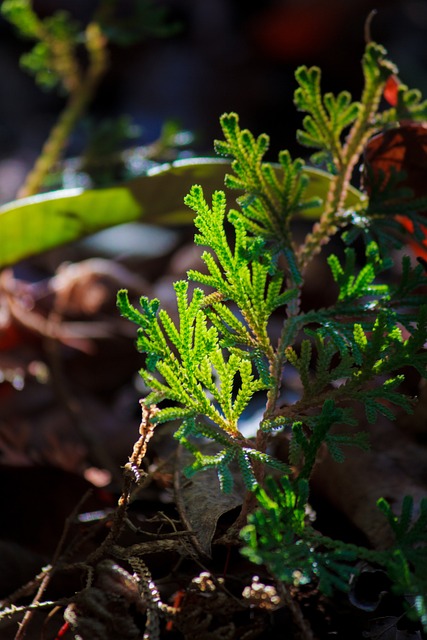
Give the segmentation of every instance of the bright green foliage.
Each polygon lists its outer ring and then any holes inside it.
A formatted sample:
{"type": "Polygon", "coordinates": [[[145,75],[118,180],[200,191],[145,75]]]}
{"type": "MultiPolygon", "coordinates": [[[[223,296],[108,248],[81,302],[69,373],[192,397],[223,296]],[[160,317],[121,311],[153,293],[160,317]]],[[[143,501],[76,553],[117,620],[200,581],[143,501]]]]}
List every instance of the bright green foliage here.
{"type": "MultiPolygon", "coordinates": [[[[362,62],[364,87],[360,100],[352,103],[349,94],[344,91],[335,97],[329,93],[322,97],[320,82],[320,70],[316,67],[309,69],[302,67],[296,71],[296,75],[299,86],[295,93],[295,102],[297,107],[308,114],[303,121],[304,129],[297,133],[300,143],[319,149],[312,158],[313,162],[324,163],[334,175],[322,215],[298,253],[298,263],[303,267],[338,228],[351,224],[356,226],[347,232],[347,242],[354,242],[355,237],[362,232],[369,242],[375,238],[382,250],[399,243],[392,235],[393,230],[403,231],[403,226],[393,217],[401,211],[418,225],[417,232],[421,239],[422,233],[419,216],[421,202],[414,203],[412,198],[396,202],[395,196],[392,208],[378,188],[378,198],[366,199],[365,205],[348,208],[345,202],[354,170],[370,137],[382,130],[386,122],[398,126],[402,110],[388,109],[383,120],[379,107],[387,80],[397,73],[396,67],[387,59],[385,49],[372,41],[367,46],[362,62]]],[[[412,109],[415,119],[423,119],[427,106],[421,100],[419,92],[409,92],[402,88],[401,99],[407,106],[406,113],[410,117],[412,109]]]]}
{"type": "Polygon", "coordinates": [[[30,0],[4,0],[1,7],[1,11],[4,17],[16,27],[22,36],[35,39],[37,38],[40,26],[40,21],[36,13],[32,10],[30,0]]]}
{"type": "MultiPolygon", "coordinates": [[[[294,101],[297,108],[310,114],[304,117],[303,122],[304,130],[298,131],[297,136],[299,142],[306,146],[315,148],[332,150],[332,158],[336,167],[341,166],[343,153],[340,139],[343,131],[352,124],[357,117],[360,109],[360,104],[356,102],[352,103],[350,94],[346,91],[341,92],[338,96],[328,93],[324,95],[322,101],[320,85],[321,74],[319,68],[313,67],[309,69],[303,65],[295,73],[299,86],[295,93],[294,101]]],[[[325,159],[322,154],[316,154],[315,159],[319,161],[325,159]]]]}
{"type": "MultiPolygon", "coordinates": [[[[166,399],[185,405],[185,416],[205,415],[228,434],[234,436],[238,434],[237,421],[254,393],[264,387],[261,382],[254,380],[251,361],[234,353],[225,359],[219,344],[218,332],[215,327],[208,328],[206,318],[202,310],[204,294],[200,289],[195,289],[191,302],[187,298],[188,282],[180,281],[175,284],[179,317],[178,329],[166,311],[161,309],[157,318],[158,301],[141,298],[142,314],[131,306],[124,291],[119,292],[119,305],[121,313],[139,324],[137,346],[140,351],[147,354],[146,368],[140,372],[147,384],[153,388],[153,392],[146,399],[147,405],[166,399]],[[163,382],[154,376],[155,369],[161,374],[163,382]],[[241,380],[235,393],[237,372],[241,380]],[[219,386],[215,384],[214,373],[218,376],[219,386]],[[213,396],[211,400],[207,396],[206,391],[213,396]],[[171,350],[168,341],[173,345],[171,350]]],[[[157,422],[174,419],[177,410],[168,408],[160,411],[156,418],[157,422]]]]}
{"type": "MultiPolygon", "coordinates": [[[[402,278],[389,277],[393,263],[389,255],[390,243],[384,233],[376,243],[368,232],[364,260],[348,245],[341,260],[334,254],[327,259],[336,288],[336,301],[321,309],[301,310],[301,293],[307,277],[305,267],[340,226],[349,225],[347,244],[356,237],[353,228],[370,230],[369,200],[358,199],[349,212],[346,207],[351,175],[368,137],[378,129],[378,107],[386,80],[395,70],[380,46],[369,43],[363,61],[365,85],[360,102],[352,103],[348,93],[320,95],[320,70],[302,68],[296,73],[299,84],[295,98],[298,108],[307,112],[300,140],[328,155],[335,166],[322,214],[300,248],[296,246],[291,221],[308,204],[305,199],[310,177],[301,160],[292,160],[288,152],[280,153],[278,166],[262,161],[269,143],[267,135],[256,137],[239,126],[238,117],[232,113],[220,118],[225,140],[216,142],[216,152],[231,158],[233,174],[227,175],[225,185],[243,192],[237,200],[240,210],[228,209],[224,192],[215,191],[209,204],[200,185],[193,186],[184,201],[195,213],[195,244],[207,247],[202,255],[205,271],[190,270],[187,277],[204,288],[196,288],[189,300],[187,280],[175,284],[179,321],[177,325],[156,300],[140,299],[142,313],[130,303],[124,290],[118,294],[121,313],[139,325],[137,346],[146,357],[141,375],[151,391],[145,400],[147,405],[167,403],[153,418],[154,422],[180,421],[175,437],[193,453],[194,460],[184,471],[190,476],[203,469],[215,468],[222,490],[231,491],[236,466],[249,490],[255,492],[261,508],[250,515],[242,534],[246,544],[245,553],[254,563],[264,563],[276,578],[295,585],[315,581],[328,596],[334,588],[346,589],[357,557],[384,565],[394,581],[420,595],[425,587],[413,565],[415,551],[423,556],[419,566],[425,567],[425,549],[417,546],[424,533],[427,511],[423,505],[419,525],[409,525],[407,503],[401,521],[390,520],[400,537],[392,552],[374,552],[320,536],[306,519],[309,483],[321,447],[327,448],[333,460],[345,463],[345,447],[369,448],[368,426],[381,415],[393,420],[396,407],[411,412],[413,402],[402,390],[403,370],[411,366],[421,377],[427,377],[427,311],[423,291],[426,282],[423,266],[412,267],[409,258],[402,258],[402,278]],[[242,415],[254,396],[265,393],[265,410],[255,439],[244,439],[239,429],[242,415]],[[289,431],[292,471],[266,451],[270,432],[279,429],[289,431]],[[299,373],[301,384],[300,397],[292,405],[283,404],[280,395],[284,369],[291,367],[299,373]],[[265,488],[260,487],[265,463],[282,473],[278,484],[268,479],[265,488]],[[200,437],[217,443],[218,452],[207,456],[196,443],[200,437]],[[271,319],[281,322],[280,337],[272,339],[271,319]],[[362,404],[366,420],[356,406],[362,404]]],[[[420,600],[419,615],[425,615],[425,602],[420,600]]]]}
{"type": "Polygon", "coordinates": [[[217,468],[220,481],[224,489],[231,490],[231,475],[227,469],[231,461],[236,458],[247,486],[250,490],[257,484],[251,467],[254,460],[269,464],[286,472],[287,466],[265,454],[249,447],[245,447],[238,429],[238,420],[255,393],[266,388],[265,381],[254,377],[252,361],[242,352],[235,351],[225,358],[219,341],[218,330],[213,326],[207,327],[207,318],[203,311],[204,295],[202,289],[194,289],[192,300],[188,301],[188,281],[179,281],[175,285],[179,318],[179,328],[164,309],[158,312],[159,300],[149,301],[145,296],[140,299],[141,312],[130,303],[126,291],[118,292],[118,304],[122,315],[139,325],[137,347],[146,357],[145,368],[139,372],[147,385],[153,389],[144,401],[148,405],[168,400],[175,404],[160,410],[152,419],[155,424],[173,420],[182,420],[183,424],[176,434],[177,438],[195,454],[196,460],[186,471],[191,474],[211,467],[217,468]],[[188,436],[203,436],[227,447],[216,456],[207,456],[197,451],[188,436]],[[203,417],[216,425],[218,430],[199,420],[203,417]]]}
{"type": "Polygon", "coordinates": [[[318,199],[304,200],[303,196],[308,182],[307,176],[303,174],[304,162],[300,159],[292,160],[288,152],[284,151],[279,154],[279,168],[262,161],[269,145],[269,138],[265,133],[256,138],[247,130],[240,129],[238,117],[235,113],[222,115],[221,120],[225,141],[214,141],[217,154],[232,158],[232,168],[235,175],[227,174],[225,182],[227,187],[244,191],[244,195],[237,199],[241,212],[234,212],[234,216],[241,220],[246,229],[260,238],[265,238],[275,245],[280,241],[282,248],[286,246],[288,259],[292,264],[296,261],[290,243],[289,226],[291,218],[302,211],[319,205],[318,199]]]}
{"type": "MultiPolygon", "coordinates": [[[[367,46],[362,65],[365,79],[365,89],[361,102],[352,102],[351,96],[347,91],[343,91],[336,96],[331,93],[321,94],[321,73],[318,67],[308,68],[304,66],[298,68],[295,75],[299,86],[295,93],[294,99],[296,107],[300,110],[308,113],[303,120],[304,129],[297,132],[298,141],[305,146],[317,148],[322,150],[313,157],[315,162],[322,162],[327,161],[329,167],[334,167],[335,171],[342,171],[348,161],[349,143],[342,141],[342,133],[353,124],[353,132],[348,136],[350,140],[356,129],[360,128],[362,120],[367,120],[367,109],[376,108],[383,87],[387,79],[395,70],[394,66],[385,58],[385,50],[375,43],[371,43],[367,46]]],[[[371,133],[369,125],[363,133],[371,133]]]]}
{"type": "MultiPolygon", "coordinates": [[[[416,514],[410,497],[404,499],[401,517],[395,516],[385,499],[378,502],[395,535],[395,545],[388,551],[373,551],[321,536],[308,519],[309,483],[322,446],[336,462],[345,463],[345,446],[369,447],[367,428],[381,415],[393,420],[396,406],[410,413],[413,401],[402,392],[403,371],[412,366],[421,377],[427,377],[427,307],[425,300],[426,275],[422,265],[412,268],[409,257],[403,257],[401,278],[389,277],[392,266],[389,247],[403,247],[402,224],[396,213],[412,221],[416,238],[423,242],[427,197],[417,198],[402,182],[407,176],[392,170],[382,173],[366,195],[351,187],[352,175],[371,136],[404,120],[426,121],[427,105],[418,91],[399,84],[396,106],[380,112],[379,107],[387,80],[398,72],[380,45],[368,43],[362,62],[364,86],[358,102],[346,91],[322,94],[320,68],[300,67],[296,72],[295,106],[306,114],[297,135],[300,143],[316,150],[312,161],[326,164],[330,174],[305,167],[302,158],[292,159],[287,150],[280,151],[276,165],[264,161],[270,139],[241,128],[235,112],[220,117],[224,139],[215,142],[216,153],[231,159],[231,173],[226,175],[225,185],[240,192],[235,209],[228,207],[224,191],[215,190],[209,203],[201,186],[193,184],[184,202],[195,214],[195,243],[207,248],[201,255],[207,271],[189,270],[186,280],[175,282],[177,321],[156,300],[141,296],[138,307],[131,303],[125,290],[118,292],[118,305],[123,316],[138,325],[137,348],[145,356],[140,373],[149,391],[144,401],[146,406],[159,405],[149,418],[153,424],[177,422],[175,438],[194,455],[184,472],[188,477],[208,469],[215,469],[222,492],[231,492],[235,473],[240,473],[248,492],[242,511],[249,523],[241,531],[246,556],[256,564],[264,564],[276,579],[295,586],[314,582],[324,594],[331,595],[334,589],[346,590],[358,558],[384,566],[398,594],[412,597],[416,613],[427,631],[427,500],[422,500],[416,514]],[[331,254],[327,260],[336,286],[336,299],[329,307],[301,311],[301,298],[307,275],[306,267],[333,235],[346,226],[344,259],[331,254]],[[264,395],[265,409],[255,438],[244,438],[241,428],[242,419],[254,399],[264,395]],[[275,429],[288,430],[291,468],[268,453],[269,434],[275,429]],[[287,378],[282,372],[291,367],[299,373],[301,385],[299,400],[287,406],[281,399],[281,388],[287,378]],[[298,247],[292,222],[313,212],[320,218],[298,247]],[[366,241],[365,258],[358,261],[352,244],[361,233],[366,241]],[[278,483],[269,478],[263,484],[265,465],[277,470],[278,483]],[[205,440],[216,444],[216,453],[203,453],[205,440]],[[282,326],[279,338],[272,339],[272,321],[282,326]],[[364,406],[365,421],[354,408],[358,402],[364,406]],[[252,492],[257,497],[260,509],[253,511],[252,492]],[[189,293],[189,280],[199,284],[189,293]]],[[[92,22],[82,30],[62,11],[42,20],[33,10],[31,0],[3,0],[1,13],[26,37],[36,42],[33,50],[22,58],[22,63],[44,87],[62,86],[78,107],[72,117],[78,119],[83,104],[89,100],[106,67],[106,40],[129,46],[149,34],[168,35],[162,10],[151,0],[136,0],[134,14],[117,19],[118,0],[100,0],[92,22]],[[88,60],[75,53],[83,43],[88,60]]],[[[51,225],[46,224],[47,201],[42,201],[43,217],[35,221],[43,236],[34,247],[55,247],[55,238],[70,240],[84,233],[67,198],[58,211],[56,198],[50,198],[55,220],[63,228],[54,230],[54,241],[46,240],[51,225]]],[[[76,208],[90,209],[90,220],[83,214],[84,227],[95,230],[106,224],[104,205],[100,221],[89,204],[111,195],[105,191],[73,195],[76,208]]],[[[116,193],[130,220],[139,217],[146,202],[137,182],[116,193]]],[[[155,181],[163,178],[152,177],[151,213],[165,211],[155,181]]],[[[12,233],[1,240],[7,251],[0,263],[9,265],[15,241],[12,233]]],[[[167,201],[173,176],[178,177],[181,166],[168,166],[168,184],[163,191],[167,201]]],[[[128,132],[125,120],[114,129],[117,135],[128,132]]],[[[65,141],[67,129],[59,130],[58,149],[65,141]]],[[[32,244],[17,255],[32,254],[32,244]]],[[[63,122],[74,122],[68,111],[63,122]]],[[[32,220],[25,220],[28,236],[32,220]]],[[[195,163],[208,183],[201,164],[195,163]]]]}
{"type": "Polygon", "coordinates": [[[375,244],[371,243],[367,248],[366,253],[367,263],[357,273],[356,268],[356,257],[353,249],[346,249],[345,254],[346,259],[344,265],[341,265],[337,257],[333,254],[327,259],[334,278],[340,289],[338,299],[339,302],[348,302],[357,300],[366,295],[379,297],[386,294],[387,290],[387,285],[373,284],[375,279],[378,274],[392,266],[391,258],[382,259],[375,244]]]}
{"type": "Polygon", "coordinates": [[[269,360],[274,356],[267,329],[269,320],[273,312],[296,297],[298,293],[296,289],[283,290],[284,275],[275,265],[273,258],[261,236],[249,234],[242,219],[231,210],[228,218],[235,230],[235,244],[233,252],[228,244],[224,227],[226,205],[224,192],[215,192],[211,208],[206,204],[201,187],[194,186],[184,202],[196,211],[195,225],[199,232],[195,237],[195,242],[210,248],[214,253],[206,251],[201,255],[210,273],[205,274],[192,270],[188,272],[188,277],[214,289],[215,293],[212,297],[205,300],[205,306],[212,301],[209,318],[221,331],[228,347],[239,344],[263,352],[269,360]],[[245,321],[244,325],[222,302],[232,300],[239,308],[245,321]]]}

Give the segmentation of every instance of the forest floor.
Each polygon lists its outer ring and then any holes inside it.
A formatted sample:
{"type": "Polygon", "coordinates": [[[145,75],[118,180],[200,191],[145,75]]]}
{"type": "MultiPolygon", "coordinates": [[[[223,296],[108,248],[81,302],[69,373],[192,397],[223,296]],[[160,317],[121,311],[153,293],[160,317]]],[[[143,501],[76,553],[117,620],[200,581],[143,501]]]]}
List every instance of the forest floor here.
{"type": "MultiPolygon", "coordinates": [[[[140,400],[146,392],[137,373],[143,358],[135,349],[135,328],[119,316],[115,303],[117,289],[128,288],[133,300],[140,295],[157,296],[173,315],[172,283],[198,264],[198,253],[192,243],[192,230],[164,231],[140,227],[131,231],[139,250],[116,260],[109,256],[102,237],[58,250],[2,273],[0,280],[1,319],[0,348],[0,500],[1,510],[0,555],[0,596],[4,606],[52,601],[25,622],[25,633],[19,629],[20,615],[0,621],[0,638],[52,639],[73,637],[70,621],[64,624],[63,611],[76,592],[81,592],[74,605],[67,608],[68,621],[79,619],[79,635],[85,640],[143,637],[147,611],[137,603],[130,559],[131,551],[141,554],[164,603],[180,611],[173,623],[160,618],[159,637],[171,640],[213,640],[265,638],[416,640],[424,637],[418,625],[404,615],[403,603],[395,597],[383,571],[372,566],[362,567],[360,577],[350,585],[349,592],[325,599],[313,585],[285,590],[261,567],[252,566],[224,536],[239,512],[243,491],[237,482],[232,495],[221,495],[215,476],[206,471],[189,481],[181,474],[186,459],[173,437],[174,425],[160,425],[155,431],[144,460],[145,477],[132,490],[128,516],[114,549],[98,554],[112,526],[123,483],[123,469],[139,436],[140,400]],[[96,572],[91,589],[83,589],[90,571],[96,572]],[[54,571],[39,574],[51,562],[54,571]]],[[[407,379],[408,393],[421,396],[413,417],[400,416],[394,425],[384,419],[371,428],[371,452],[352,452],[344,466],[325,457],[319,464],[313,480],[312,507],[317,516],[316,527],[324,534],[376,548],[385,548],[389,541],[382,517],[374,505],[381,495],[397,507],[406,493],[417,499],[427,494],[427,390],[415,379],[407,379]]],[[[319,266],[305,295],[305,305],[324,305],[325,275],[319,266]]],[[[254,435],[261,406],[254,405],[243,424],[248,437],[254,435]]],[[[288,440],[286,434],[273,438],[273,453],[286,461],[288,440]]],[[[298,396],[300,383],[290,375],[284,383],[290,400],[298,396]]]]}

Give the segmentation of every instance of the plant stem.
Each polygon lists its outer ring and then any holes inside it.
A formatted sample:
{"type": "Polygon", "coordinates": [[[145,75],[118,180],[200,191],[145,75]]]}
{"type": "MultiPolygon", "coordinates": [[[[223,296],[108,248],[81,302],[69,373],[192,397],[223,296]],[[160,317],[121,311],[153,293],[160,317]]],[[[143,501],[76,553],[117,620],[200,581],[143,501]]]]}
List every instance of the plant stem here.
{"type": "Polygon", "coordinates": [[[75,81],[71,81],[70,64],[66,64],[62,75],[64,84],[70,92],[68,101],[57,122],[52,129],[42,149],[41,153],[18,193],[19,198],[31,196],[38,193],[50,169],[57,163],[76,124],[92,100],[98,85],[108,66],[108,59],[106,47],[106,40],[98,25],[92,22],[86,27],[86,46],[89,56],[89,65],[83,79],[79,81],[76,71],[75,81]]]}
{"type": "Polygon", "coordinates": [[[278,583],[278,591],[281,597],[286,604],[290,611],[294,622],[300,631],[302,640],[316,640],[316,639],[309,623],[304,617],[300,607],[296,599],[292,597],[287,588],[283,583],[278,583]]]}
{"type": "Polygon", "coordinates": [[[377,80],[371,83],[367,82],[362,97],[359,115],[351,129],[342,151],[342,163],[339,171],[332,181],[329,190],[324,211],[318,223],[313,226],[312,232],[307,235],[299,253],[299,264],[301,271],[305,268],[314,255],[320,252],[322,246],[329,242],[330,237],[337,232],[338,227],[346,223],[343,213],[348,190],[354,168],[367,141],[375,130],[374,117],[377,112],[387,78],[380,76],[377,80]]]}
{"type": "MultiPolygon", "coordinates": [[[[298,330],[298,325],[292,317],[287,319],[284,324],[275,356],[272,362],[270,362],[270,370],[274,383],[267,396],[267,402],[265,411],[263,416],[263,420],[270,418],[275,414],[281,387],[282,373],[285,357],[285,349],[293,340],[298,330]]],[[[256,508],[258,503],[254,493],[248,491],[243,502],[241,511],[237,519],[233,525],[233,529],[238,531],[247,524],[247,516],[256,508]]],[[[262,452],[266,452],[269,434],[258,428],[255,444],[255,450],[262,452]]],[[[254,462],[253,467],[254,474],[256,479],[259,484],[263,483],[265,475],[265,465],[259,462],[254,462]]]]}

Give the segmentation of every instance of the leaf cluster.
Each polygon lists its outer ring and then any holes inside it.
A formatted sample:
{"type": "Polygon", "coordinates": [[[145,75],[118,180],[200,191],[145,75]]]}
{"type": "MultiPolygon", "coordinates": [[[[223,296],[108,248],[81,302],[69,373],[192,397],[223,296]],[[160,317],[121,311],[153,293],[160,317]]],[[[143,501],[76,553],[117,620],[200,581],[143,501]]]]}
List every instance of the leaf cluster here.
{"type": "Polygon", "coordinates": [[[213,325],[209,326],[203,308],[205,296],[201,289],[194,289],[192,300],[188,301],[188,281],[179,281],[174,285],[177,297],[179,328],[163,308],[158,312],[159,300],[150,301],[145,297],[140,299],[141,312],[130,303],[126,290],[118,292],[118,305],[123,316],[138,324],[137,348],[147,356],[145,366],[140,373],[145,382],[152,390],[145,400],[147,406],[167,400],[170,406],[160,409],[152,419],[157,424],[173,420],[181,420],[182,425],[175,435],[195,456],[195,463],[186,470],[190,475],[200,470],[215,467],[224,490],[230,491],[232,487],[232,476],[227,466],[236,458],[247,486],[251,489],[256,484],[252,468],[254,460],[269,464],[286,472],[288,467],[246,444],[238,429],[238,420],[256,392],[267,389],[265,379],[254,376],[254,364],[244,351],[236,350],[225,358],[217,328],[213,325]],[[207,456],[197,451],[189,436],[209,438],[226,448],[215,456],[207,456]]]}
{"type": "Polygon", "coordinates": [[[415,510],[412,496],[404,496],[400,517],[394,514],[389,503],[383,498],[378,501],[378,506],[386,517],[395,537],[395,544],[386,559],[386,567],[393,584],[394,591],[405,596],[409,601],[413,600],[413,608],[416,616],[421,620],[423,626],[427,631],[427,498],[422,499],[415,510]]]}
{"type": "Polygon", "coordinates": [[[363,122],[363,138],[374,132],[370,123],[371,111],[375,112],[378,105],[379,98],[387,78],[396,71],[394,65],[387,59],[385,50],[377,43],[369,43],[366,48],[362,61],[362,67],[365,83],[364,90],[360,101],[353,101],[349,91],[343,91],[336,95],[329,92],[322,95],[321,86],[321,70],[317,67],[299,67],[295,74],[299,86],[294,95],[294,101],[297,109],[307,113],[302,122],[303,129],[297,131],[297,139],[302,145],[320,150],[312,157],[312,161],[318,164],[326,163],[329,169],[335,172],[344,171],[354,150],[349,142],[358,134],[363,122]],[[345,141],[343,134],[349,127],[353,127],[345,141]]]}
{"type": "Polygon", "coordinates": [[[415,88],[410,88],[399,80],[397,76],[393,76],[396,85],[396,97],[394,106],[379,113],[377,119],[377,124],[383,126],[400,122],[410,121],[415,122],[425,122],[427,118],[427,100],[423,100],[422,94],[420,90],[415,88]]]}
{"type": "Polygon", "coordinates": [[[354,250],[350,248],[346,250],[343,263],[333,253],[328,260],[333,276],[338,287],[337,302],[330,307],[298,314],[298,325],[306,335],[298,350],[290,344],[285,350],[286,359],[298,371],[303,389],[302,396],[294,405],[278,410],[274,416],[262,422],[261,428],[266,431],[286,426],[292,428],[291,461],[300,468],[301,476],[309,478],[320,446],[325,443],[333,458],[341,463],[344,459],[342,446],[351,444],[364,448],[368,447],[366,433],[330,433],[333,426],[343,424],[354,427],[357,422],[350,408],[342,409],[336,403],[362,404],[368,423],[374,424],[379,414],[393,420],[395,406],[409,413],[412,409],[412,400],[399,389],[404,379],[401,369],[413,367],[421,377],[427,377],[427,354],[424,345],[427,340],[427,308],[421,291],[417,292],[425,281],[422,265],[412,268],[407,257],[402,262],[402,280],[397,284],[378,283],[376,278],[391,266],[390,258],[381,258],[376,244],[372,243],[367,248],[365,265],[357,271],[354,250]],[[408,335],[405,339],[400,327],[404,327],[408,335]]]}
{"type": "MultiPolygon", "coordinates": [[[[37,83],[45,89],[49,90],[60,86],[68,93],[72,88],[74,74],[74,83],[79,81],[79,60],[78,51],[83,44],[90,54],[92,48],[91,41],[91,29],[78,24],[67,11],[59,10],[44,18],[40,18],[32,6],[31,0],[4,0],[1,7],[1,13],[17,30],[22,37],[35,41],[33,48],[21,56],[20,62],[22,67],[34,76],[37,83]]],[[[178,25],[166,23],[166,8],[159,7],[151,0],[137,0],[133,3],[132,10],[123,13],[117,0],[100,0],[92,20],[102,32],[104,38],[121,46],[133,45],[149,36],[162,37],[170,35],[177,30],[178,25]]]]}
{"type": "Polygon", "coordinates": [[[66,11],[58,11],[42,20],[33,9],[31,0],[5,0],[2,4],[1,9],[2,15],[11,22],[23,37],[37,41],[31,51],[22,55],[20,61],[23,68],[35,76],[36,82],[45,89],[51,89],[60,84],[63,79],[64,65],[68,66],[70,57],[74,57],[79,33],[79,28],[77,24],[66,11]]]}
{"type": "Polygon", "coordinates": [[[337,543],[335,548],[331,549],[322,548],[323,537],[317,540],[312,528],[307,520],[308,482],[302,479],[292,482],[286,476],[277,483],[270,478],[266,482],[266,488],[256,488],[256,497],[261,508],[249,516],[247,525],[241,530],[241,536],[245,544],[242,553],[254,563],[265,565],[276,579],[295,586],[307,584],[315,581],[322,593],[330,596],[335,589],[347,590],[350,577],[354,571],[354,563],[357,558],[356,549],[337,543]]]}
{"type": "MultiPolygon", "coordinates": [[[[215,149],[218,154],[232,159],[231,167],[235,174],[226,174],[225,183],[228,188],[245,192],[237,200],[241,210],[233,213],[236,218],[241,220],[243,226],[251,233],[266,240],[274,246],[280,245],[280,249],[284,252],[290,264],[290,268],[296,272],[296,262],[290,239],[290,221],[294,216],[319,205],[319,198],[304,199],[304,194],[308,184],[308,177],[303,173],[304,161],[300,158],[293,160],[287,150],[279,152],[278,165],[274,166],[270,163],[264,162],[263,158],[269,146],[269,138],[265,133],[255,138],[250,131],[240,128],[238,116],[233,112],[222,116],[220,120],[225,140],[215,140],[215,149]]],[[[296,280],[301,280],[299,275],[296,280]]]]}
{"type": "Polygon", "coordinates": [[[360,558],[383,567],[391,579],[395,592],[405,596],[407,601],[411,602],[417,616],[427,629],[427,609],[425,597],[427,590],[427,558],[426,554],[427,534],[427,499],[421,500],[417,516],[415,520],[413,498],[405,497],[400,517],[394,514],[389,504],[382,498],[377,504],[386,516],[395,536],[395,544],[385,551],[368,550],[364,548],[334,540],[315,531],[307,516],[308,486],[307,480],[301,479],[293,481],[283,477],[278,483],[269,478],[265,488],[257,488],[256,493],[260,509],[249,516],[247,526],[242,529],[241,536],[245,544],[243,552],[253,563],[266,565],[275,578],[289,584],[297,585],[315,582],[322,593],[328,596],[336,589],[348,591],[350,578],[358,572],[355,560],[360,558]]]}

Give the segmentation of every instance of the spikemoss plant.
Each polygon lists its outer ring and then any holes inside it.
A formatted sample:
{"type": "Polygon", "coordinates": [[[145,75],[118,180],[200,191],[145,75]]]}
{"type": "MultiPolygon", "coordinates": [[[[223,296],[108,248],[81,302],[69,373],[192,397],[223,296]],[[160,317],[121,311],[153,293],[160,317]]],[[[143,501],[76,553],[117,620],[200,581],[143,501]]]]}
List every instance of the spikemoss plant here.
{"type": "MultiPolygon", "coordinates": [[[[238,116],[232,112],[221,117],[224,139],[215,143],[216,152],[231,159],[231,173],[224,178],[227,187],[239,190],[238,208],[230,208],[222,191],[214,192],[211,202],[206,199],[201,186],[194,186],[184,200],[195,213],[196,244],[207,247],[202,256],[207,272],[189,270],[187,279],[175,284],[179,321],[176,325],[157,300],[140,299],[140,310],[131,304],[125,290],[118,293],[120,312],[138,325],[137,348],[146,355],[141,375],[151,391],[144,401],[147,406],[159,405],[152,422],[180,421],[175,437],[194,454],[194,462],[184,470],[188,476],[209,468],[216,469],[222,491],[231,491],[234,478],[229,464],[236,460],[248,491],[238,524],[246,545],[246,554],[255,562],[265,564],[278,579],[287,582],[306,582],[315,579],[327,594],[335,587],[346,588],[357,556],[381,563],[389,572],[400,591],[416,597],[418,614],[425,617],[426,572],[418,568],[426,565],[426,504],[422,504],[419,522],[410,526],[411,503],[407,501],[400,521],[383,501],[381,505],[396,532],[396,547],[389,552],[367,551],[319,536],[305,518],[310,479],[320,446],[326,446],[334,459],[344,461],[344,445],[367,446],[366,434],[357,432],[359,410],[352,408],[358,403],[372,424],[380,413],[393,420],[396,407],[411,412],[412,400],[401,391],[402,368],[411,367],[426,377],[427,306],[421,288],[426,284],[424,266],[412,266],[409,257],[404,257],[399,282],[384,277],[391,268],[390,241],[402,247],[404,228],[388,208],[379,206],[389,176],[383,175],[382,190],[371,189],[376,198],[361,197],[359,206],[348,210],[345,205],[352,174],[370,137],[403,119],[426,120],[427,106],[418,93],[398,85],[396,105],[381,111],[379,107],[386,83],[397,71],[380,45],[368,43],[362,62],[365,84],[359,103],[346,92],[322,95],[320,69],[301,67],[296,73],[295,105],[306,114],[297,137],[302,144],[317,149],[311,160],[325,164],[330,173],[330,189],[320,217],[301,244],[296,244],[291,221],[320,202],[303,198],[309,177],[300,158],[293,160],[287,151],[280,152],[277,165],[263,161],[270,141],[265,133],[256,138],[240,126],[238,116]],[[332,236],[345,227],[346,252],[342,260],[332,254],[327,260],[339,293],[333,305],[302,312],[300,302],[308,265],[332,236]],[[246,439],[238,429],[242,415],[256,393],[265,393],[265,411],[255,439],[246,439]],[[280,398],[284,370],[289,366],[296,368],[301,378],[302,395],[293,405],[283,405],[280,398]],[[289,430],[291,468],[266,452],[270,436],[275,430],[289,430]],[[353,243],[360,234],[365,240],[365,260],[358,266],[353,243]],[[265,468],[275,467],[283,477],[278,487],[271,479],[263,489],[265,468]],[[272,316],[283,319],[280,337],[274,342],[269,331],[272,316]],[[217,443],[218,453],[207,456],[199,444],[204,438],[217,443]],[[200,285],[189,295],[188,280],[200,285]],[[254,494],[262,508],[255,511],[254,494]]],[[[393,214],[404,213],[419,230],[421,203],[414,200],[411,205],[394,203],[393,214]]]]}

